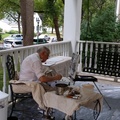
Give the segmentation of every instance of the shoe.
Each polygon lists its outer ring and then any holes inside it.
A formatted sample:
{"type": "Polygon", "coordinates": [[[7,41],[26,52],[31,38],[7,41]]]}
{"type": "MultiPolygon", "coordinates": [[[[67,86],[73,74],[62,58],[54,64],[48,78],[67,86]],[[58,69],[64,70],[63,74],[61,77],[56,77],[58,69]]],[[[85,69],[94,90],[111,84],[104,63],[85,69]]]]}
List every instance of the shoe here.
{"type": "Polygon", "coordinates": [[[47,112],[47,115],[50,115],[54,113],[55,112],[52,108],[48,108],[46,112],[47,112]]]}
{"type": "Polygon", "coordinates": [[[66,115],[65,118],[65,120],[73,120],[73,117],[72,116],[66,115]]]}
{"type": "Polygon", "coordinates": [[[37,109],[39,113],[43,114],[47,114],[44,112],[47,112],[39,107],[37,109]]]}
{"type": "Polygon", "coordinates": [[[39,107],[37,109],[39,112],[40,113],[44,115],[49,115],[50,117],[53,112],[54,112],[52,108],[48,108],[47,111],[44,110],[39,107]]]}

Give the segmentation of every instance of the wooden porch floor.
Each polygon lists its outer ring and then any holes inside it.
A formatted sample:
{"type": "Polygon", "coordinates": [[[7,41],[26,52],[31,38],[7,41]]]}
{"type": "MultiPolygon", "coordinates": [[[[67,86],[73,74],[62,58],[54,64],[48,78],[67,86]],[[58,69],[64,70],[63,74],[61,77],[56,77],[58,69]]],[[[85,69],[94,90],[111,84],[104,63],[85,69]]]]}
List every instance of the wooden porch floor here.
{"type": "MultiPolygon", "coordinates": [[[[111,107],[112,108],[111,111],[105,102],[104,100],[103,102],[103,107],[98,119],[99,120],[119,120],[120,116],[120,106],[120,83],[118,83],[107,81],[99,80],[97,83],[97,84],[99,87],[105,98],[111,107]]],[[[22,111],[17,111],[13,113],[13,116],[17,116],[19,120],[42,120],[42,115],[37,108],[38,108],[38,106],[35,102],[35,101],[31,99],[28,99],[18,103],[16,107],[20,109],[22,109],[22,111]]],[[[77,111],[77,120],[94,120],[93,115],[93,110],[83,107],[81,107],[80,110],[77,111]]],[[[55,116],[55,120],[63,120],[65,114],[57,110],[54,110],[53,116],[55,116]]],[[[83,82],[80,82],[76,84],[83,84],[83,82]]],[[[9,107],[8,112],[9,114],[10,108],[10,107],[9,107]]]]}

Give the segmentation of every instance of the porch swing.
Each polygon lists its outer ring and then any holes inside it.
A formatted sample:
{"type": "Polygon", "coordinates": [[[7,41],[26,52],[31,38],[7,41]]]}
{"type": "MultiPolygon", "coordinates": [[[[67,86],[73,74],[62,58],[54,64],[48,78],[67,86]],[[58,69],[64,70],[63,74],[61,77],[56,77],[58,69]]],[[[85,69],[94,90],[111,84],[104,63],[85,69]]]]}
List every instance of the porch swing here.
{"type": "MultiPolygon", "coordinates": [[[[86,66],[83,67],[83,71],[86,72],[92,73],[105,75],[112,76],[116,78],[116,77],[120,77],[120,69],[119,71],[120,65],[120,52],[118,51],[119,49],[117,45],[116,44],[113,48],[113,45],[109,45],[107,48],[107,45],[104,45],[103,48],[99,48],[102,46],[99,45],[97,49],[95,44],[94,46],[95,47],[94,50],[96,52],[92,52],[92,54],[91,58],[89,56],[85,56],[84,59],[84,61],[88,61],[91,59],[91,64],[90,66],[88,62],[87,62],[86,66]]],[[[83,64],[85,64],[84,62],[83,64]]]]}

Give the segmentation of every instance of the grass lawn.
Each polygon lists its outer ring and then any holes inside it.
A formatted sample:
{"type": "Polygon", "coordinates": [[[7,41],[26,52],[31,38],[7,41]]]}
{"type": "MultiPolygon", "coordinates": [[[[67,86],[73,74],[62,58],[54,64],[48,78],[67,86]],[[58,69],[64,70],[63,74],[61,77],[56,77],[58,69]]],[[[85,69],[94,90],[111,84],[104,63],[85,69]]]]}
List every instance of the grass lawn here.
{"type": "Polygon", "coordinates": [[[3,84],[3,72],[1,68],[0,70],[0,90],[2,90],[3,84]]]}
{"type": "Polygon", "coordinates": [[[0,40],[0,44],[4,43],[3,42],[3,40],[4,38],[9,36],[11,34],[4,33],[6,34],[2,34],[2,39],[0,40]]]}
{"type": "Polygon", "coordinates": [[[4,33],[6,34],[2,34],[2,39],[4,39],[4,38],[9,36],[11,34],[4,33]]]}
{"type": "MultiPolygon", "coordinates": [[[[0,69],[0,89],[2,92],[3,84],[3,71],[4,70],[0,69]]],[[[9,81],[8,80],[8,76],[6,76],[7,78],[6,77],[7,81],[7,85],[9,81]]],[[[2,68],[2,67],[1,66],[1,68],[2,68]]]]}
{"type": "MultiPolygon", "coordinates": [[[[0,90],[2,90],[3,84],[3,72],[1,58],[0,60],[0,90]]],[[[4,38],[9,36],[11,34],[4,33],[6,34],[2,34],[2,40],[0,40],[0,44],[4,43],[3,42],[3,40],[4,38]]]]}
{"type": "MultiPolygon", "coordinates": [[[[1,59],[0,60],[0,90],[2,90],[3,86],[3,69],[1,59]]],[[[8,85],[8,75],[6,76],[7,82],[8,85]]]]}

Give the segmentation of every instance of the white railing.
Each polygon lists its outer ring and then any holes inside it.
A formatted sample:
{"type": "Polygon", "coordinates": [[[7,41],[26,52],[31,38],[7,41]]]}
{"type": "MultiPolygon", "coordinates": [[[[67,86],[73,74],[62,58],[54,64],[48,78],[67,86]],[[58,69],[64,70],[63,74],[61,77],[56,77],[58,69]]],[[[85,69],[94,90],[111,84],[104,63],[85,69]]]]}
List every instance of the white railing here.
{"type": "MultiPolygon", "coordinates": [[[[15,70],[18,71],[19,71],[20,66],[24,58],[30,54],[31,54],[37,51],[37,49],[41,46],[45,46],[49,48],[51,52],[50,57],[57,56],[71,56],[72,54],[72,50],[71,43],[70,41],[66,42],[62,42],[64,41],[60,42],[50,43],[44,44],[34,45],[22,47],[11,49],[5,50],[1,50],[0,53],[0,68],[3,69],[3,86],[2,91],[7,92],[7,78],[6,63],[6,58],[8,54],[13,55],[15,64],[15,70]]],[[[0,80],[1,82],[2,80],[2,79],[0,80]]]]}
{"type": "MultiPolygon", "coordinates": [[[[19,71],[19,67],[21,64],[24,58],[30,54],[34,53],[40,46],[44,46],[48,47],[51,51],[50,57],[59,56],[72,56],[72,50],[71,43],[70,41],[66,42],[62,42],[64,41],[60,42],[51,43],[35,45],[28,46],[17,48],[5,50],[1,50],[0,53],[0,67],[3,71],[3,79],[0,80],[1,81],[3,81],[3,86],[2,90],[5,92],[6,92],[8,88],[7,85],[7,79],[6,62],[6,57],[8,54],[13,55],[15,64],[15,70],[18,71],[19,71]]],[[[81,41],[77,41],[76,51],[80,54],[80,62],[78,68],[78,69],[80,73],[86,73],[84,72],[83,71],[83,66],[86,66],[88,65],[87,60],[85,60],[84,65],[83,64],[82,59],[83,61],[83,52],[85,57],[86,56],[87,56],[89,50],[89,66],[91,66],[92,62],[92,54],[94,50],[96,55],[99,49],[104,49],[105,46],[107,49],[107,51],[111,50],[112,47],[113,52],[116,48],[117,45],[117,51],[120,52],[120,43],[104,42],[81,41]],[[94,48],[95,45],[96,47],[96,49],[92,49],[94,48]]],[[[97,59],[98,58],[95,58],[95,62],[97,59]]],[[[96,62],[94,65],[95,68],[96,64],[96,62]]],[[[90,74],[94,74],[95,75],[94,73],[90,73],[90,74]]]]}

